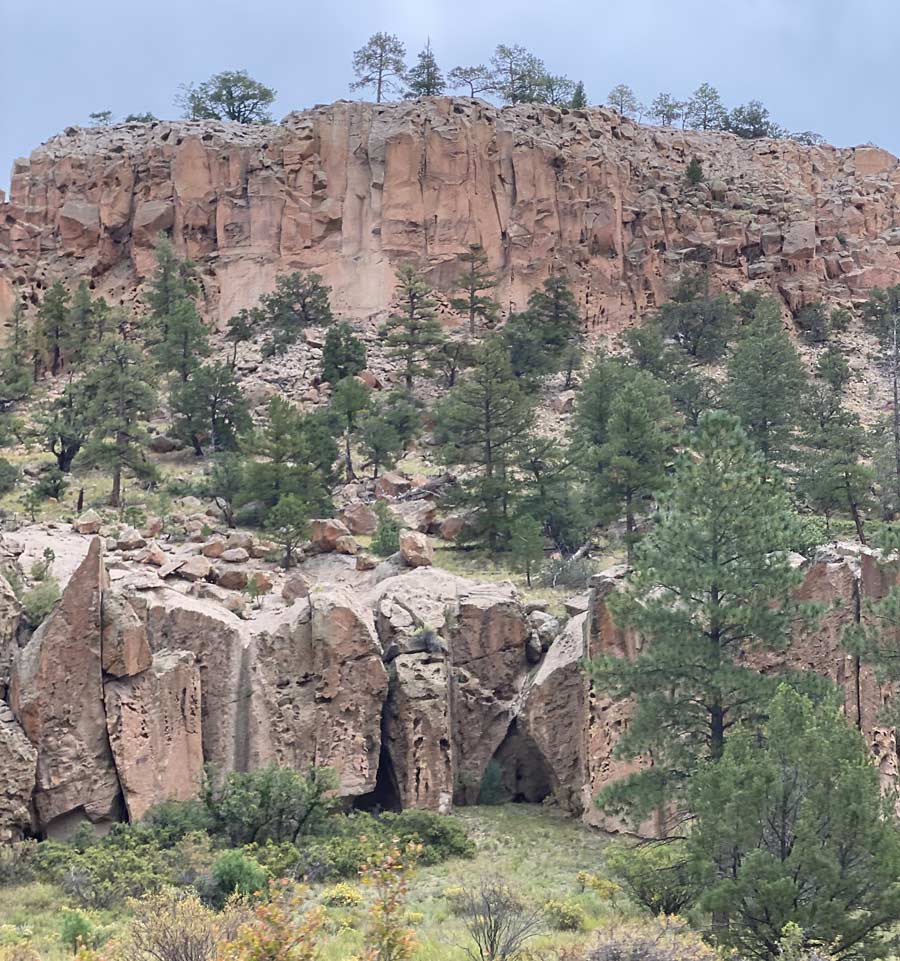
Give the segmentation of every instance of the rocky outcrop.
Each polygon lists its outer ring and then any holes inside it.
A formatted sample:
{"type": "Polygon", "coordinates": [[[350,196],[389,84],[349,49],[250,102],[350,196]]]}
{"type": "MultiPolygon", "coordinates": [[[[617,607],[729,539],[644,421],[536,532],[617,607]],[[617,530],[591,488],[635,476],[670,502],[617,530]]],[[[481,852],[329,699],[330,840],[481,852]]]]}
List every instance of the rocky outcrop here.
{"type": "Polygon", "coordinates": [[[665,298],[668,276],[687,260],[708,262],[718,287],[753,281],[780,294],[793,311],[814,299],[844,300],[898,280],[898,160],[879,148],[804,147],[791,140],[745,141],[727,134],[642,126],[605,108],[569,110],[533,104],[499,108],[468,98],[428,98],[412,102],[377,105],[344,101],[289,115],[278,125],[257,126],[206,122],[163,122],[68,130],[14,164],[9,202],[0,205],[0,303],[9,303],[13,277],[38,290],[57,276],[89,275],[98,292],[127,301],[152,264],[152,246],[161,230],[170,233],[178,250],[202,264],[206,310],[223,320],[256,300],[283,270],[311,267],[325,275],[340,311],[368,317],[391,302],[396,264],[410,260],[421,262],[438,288],[448,289],[468,244],[481,242],[501,280],[500,301],[520,307],[551,270],[564,269],[571,277],[589,327],[600,332],[620,327],[665,298]],[[701,160],[706,182],[690,187],[683,174],[692,156],[701,160]]]}
{"type": "Polygon", "coordinates": [[[0,697],[4,696],[8,687],[10,670],[17,648],[18,631],[21,617],[21,606],[12,588],[6,579],[0,574],[0,697]]]}
{"type": "Polygon", "coordinates": [[[182,651],[163,651],[155,655],[149,668],[134,675],[107,682],[104,689],[109,737],[129,819],[138,820],[155,804],[171,799],[184,800],[197,796],[203,777],[203,750],[201,729],[201,689],[200,676],[193,653],[182,651]]]}
{"type": "Polygon", "coordinates": [[[107,735],[103,696],[101,640],[101,597],[105,576],[100,539],[94,537],[84,559],[71,577],[59,604],[14,659],[10,691],[10,705],[26,735],[37,751],[37,778],[33,801],[38,819],[49,833],[68,830],[69,824],[85,817],[94,823],[119,817],[120,787],[107,735]]]}
{"type": "Polygon", "coordinates": [[[354,797],[374,791],[381,747],[381,718],[388,682],[380,645],[370,612],[344,591],[318,591],[295,602],[284,616],[254,637],[251,659],[251,708],[247,722],[248,764],[256,766],[273,761],[303,770],[311,765],[332,767],[339,776],[341,796],[354,797]]]}
{"type": "Polygon", "coordinates": [[[32,799],[35,786],[37,762],[37,752],[19,725],[7,704],[0,699],[0,843],[20,839],[32,826],[32,799]]]}

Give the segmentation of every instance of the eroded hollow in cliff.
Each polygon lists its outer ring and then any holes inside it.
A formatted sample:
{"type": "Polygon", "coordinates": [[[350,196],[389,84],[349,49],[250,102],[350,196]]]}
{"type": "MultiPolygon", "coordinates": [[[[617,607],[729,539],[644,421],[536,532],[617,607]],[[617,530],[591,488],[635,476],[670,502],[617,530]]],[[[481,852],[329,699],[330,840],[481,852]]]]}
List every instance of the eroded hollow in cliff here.
{"type": "Polygon", "coordinates": [[[512,802],[517,803],[540,803],[552,793],[553,787],[551,770],[542,753],[531,737],[521,730],[514,718],[506,735],[488,765],[482,783],[479,801],[486,803],[512,802]]]}
{"type": "Polygon", "coordinates": [[[383,739],[380,751],[375,787],[371,792],[356,797],[353,803],[353,808],[357,810],[372,811],[387,811],[398,812],[402,810],[402,804],[397,780],[392,759],[383,739]]]}

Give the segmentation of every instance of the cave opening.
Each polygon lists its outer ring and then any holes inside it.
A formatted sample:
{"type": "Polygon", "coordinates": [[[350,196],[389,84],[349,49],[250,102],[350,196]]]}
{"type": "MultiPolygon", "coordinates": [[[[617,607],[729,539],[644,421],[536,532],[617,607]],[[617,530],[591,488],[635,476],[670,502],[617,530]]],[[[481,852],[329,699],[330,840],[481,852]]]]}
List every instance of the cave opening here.
{"type": "Polygon", "coordinates": [[[356,797],[353,803],[353,809],[375,813],[383,811],[398,812],[402,811],[402,805],[399,788],[392,760],[384,739],[382,739],[375,785],[372,791],[356,797]]]}
{"type": "Polygon", "coordinates": [[[519,728],[515,718],[511,723],[507,733],[488,764],[482,782],[478,803],[540,803],[553,793],[553,779],[551,770],[538,746],[530,736],[519,728]]]}

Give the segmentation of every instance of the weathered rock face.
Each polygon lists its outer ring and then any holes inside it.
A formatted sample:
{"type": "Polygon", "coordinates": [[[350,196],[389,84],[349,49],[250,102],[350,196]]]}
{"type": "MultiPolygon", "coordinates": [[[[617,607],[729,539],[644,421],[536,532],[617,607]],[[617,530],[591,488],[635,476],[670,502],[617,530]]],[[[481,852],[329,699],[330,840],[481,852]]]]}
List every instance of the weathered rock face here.
{"type": "Polygon", "coordinates": [[[292,605],[287,615],[255,636],[252,652],[252,708],[248,722],[248,763],[253,767],[273,761],[303,770],[312,764],[332,767],[339,775],[341,796],[351,797],[371,793],[375,788],[381,745],[381,720],[388,680],[371,614],[345,591],[316,592],[292,605]]]}
{"type": "Polygon", "coordinates": [[[17,637],[21,614],[21,606],[7,580],[0,575],[0,696],[4,696],[8,687],[10,668],[17,649],[17,637]]]}
{"type": "Polygon", "coordinates": [[[20,839],[32,826],[32,797],[35,785],[37,762],[37,752],[22,730],[5,701],[0,701],[0,843],[20,839]]]}
{"type": "Polygon", "coordinates": [[[95,822],[119,817],[120,787],[106,731],[101,656],[101,594],[105,576],[100,539],[95,538],[65,589],[60,604],[39,628],[14,660],[10,691],[10,705],[29,740],[37,749],[37,782],[33,800],[39,821],[51,834],[57,825],[64,831],[71,821],[85,818],[95,822]]]}
{"type": "Polygon", "coordinates": [[[104,689],[109,738],[129,818],[137,821],[155,804],[168,799],[186,800],[197,795],[203,776],[203,750],[201,728],[201,689],[200,676],[193,653],[182,651],[164,651],[155,655],[149,668],[135,675],[107,682],[104,689]]]}
{"type": "Polygon", "coordinates": [[[128,296],[152,263],[152,246],[161,230],[171,233],[177,249],[203,264],[207,310],[223,319],[255,301],[281,270],[314,267],[334,289],[337,309],[363,316],[389,305],[398,261],[421,260],[435,285],[445,289],[458,271],[457,259],[469,243],[482,243],[501,279],[500,300],[520,307],[553,267],[569,272],[590,325],[599,330],[622,325],[664,298],[666,276],[684,260],[708,260],[720,287],[752,280],[781,293],[793,311],[813,299],[846,299],[872,286],[897,282],[897,206],[900,171],[897,159],[878,148],[803,147],[792,141],[744,141],[730,135],[641,126],[604,108],[572,111],[530,104],[499,109],[469,98],[431,98],[414,102],[376,105],[344,101],[287,116],[281,124],[261,127],[183,121],[68,130],[14,165],[9,203],[0,204],[0,303],[10,301],[9,283],[15,275],[38,287],[72,270],[93,278],[99,293],[128,296]],[[687,187],[683,170],[692,156],[701,160],[707,183],[687,187]]]}

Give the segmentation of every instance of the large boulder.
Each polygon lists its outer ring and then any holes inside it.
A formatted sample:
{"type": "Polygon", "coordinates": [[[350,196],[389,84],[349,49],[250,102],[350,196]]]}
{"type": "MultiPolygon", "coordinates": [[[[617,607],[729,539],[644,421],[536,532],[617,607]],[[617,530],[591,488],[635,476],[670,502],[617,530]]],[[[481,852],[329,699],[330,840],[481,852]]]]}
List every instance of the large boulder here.
{"type": "Polygon", "coordinates": [[[373,509],[364,503],[358,501],[345,507],[341,513],[341,520],[352,535],[367,535],[374,534],[378,525],[378,519],[373,509]]]}
{"type": "Polygon", "coordinates": [[[313,519],[311,523],[311,542],[314,549],[320,552],[325,553],[337,551],[342,538],[351,538],[350,532],[344,523],[336,519],[313,519]]]}
{"type": "Polygon", "coordinates": [[[412,530],[401,530],[399,537],[399,551],[404,563],[408,566],[414,568],[432,566],[434,558],[433,547],[425,534],[412,530]]]}
{"type": "Polygon", "coordinates": [[[184,800],[196,796],[201,786],[204,762],[201,727],[201,689],[200,674],[194,654],[184,651],[163,651],[155,655],[149,668],[138,675],[106,682],[105,702],[110,740],[129,818],[137,821],[154,805],[169,799],[184,800]]]}
{"type": "Polygon", "coordinates": [[[96,823],[117,818],[120,790],[107,732],[102,690],[101,601],[105,578],[100,540],[94,537],[83,560],[70,579],[57,606],[14,659],[10,689],[10,706],[38,755],[34,804],[39,822],[49,834],[65,833],[84,818],[96,823]]]}
{"type": "Polygon", "coordinates": [[[125,596],[112,590],[104,592],[102,598],[102,665],[104,672],[115,677],[133,676],[146,670],[153,661],[144,623],[125,596]]]}
{"type": "Polygon", "coordinates": [[[21,605],[8,581],[0,574],[0,697],[5,696],[7,690],[11,665],[17,649],[17,639],[22,610],[21,605]]]}
{"type": "Polygon", "coordinates": [[[257,622],[259,633],[254,637],[252,668],[252,707],[249,720],[248,763],[254,767],[272,761],[301,769],[313,764],[332,767],[340,779],[339,795],[352,798],[375,790],[381,746],[381,719],[388,681],[371,613],[345,589],[326,591],[316,591],[285,609],[257,622]]]}

